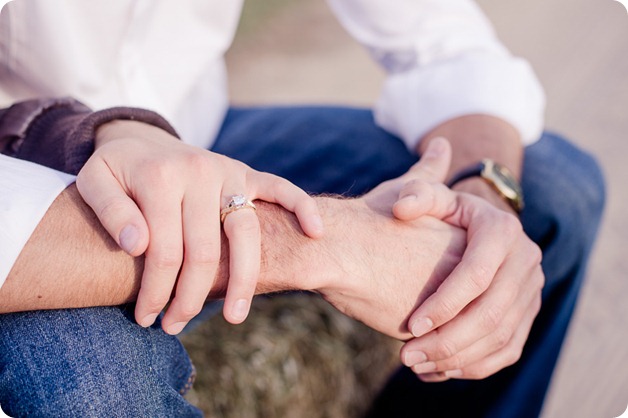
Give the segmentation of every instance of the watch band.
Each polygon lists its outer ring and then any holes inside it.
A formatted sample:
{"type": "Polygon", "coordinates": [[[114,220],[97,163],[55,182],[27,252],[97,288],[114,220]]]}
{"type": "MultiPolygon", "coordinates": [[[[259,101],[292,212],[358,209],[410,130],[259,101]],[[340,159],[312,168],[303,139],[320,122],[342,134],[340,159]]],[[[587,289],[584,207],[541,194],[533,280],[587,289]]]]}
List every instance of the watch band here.
{"type": "Polygon", "coordinates": [[[466,179],[473,177],[480,177],[485,164],[481,161],[471,166],[461,170],[454,175],[446,184],[450,188],[456,184],[466,179]]]}
{"type": "Polygon", "coordinates": [[[482,161],[460,171],[451,178],[447,184],[450,188],[459,182],[472,177],[478,177],[482,179],[497,192],[497,193],[516,213],[520,213],[524,206],[523,196],[520,184],[508,169],[489,159],[483,159],[482,161]]]}

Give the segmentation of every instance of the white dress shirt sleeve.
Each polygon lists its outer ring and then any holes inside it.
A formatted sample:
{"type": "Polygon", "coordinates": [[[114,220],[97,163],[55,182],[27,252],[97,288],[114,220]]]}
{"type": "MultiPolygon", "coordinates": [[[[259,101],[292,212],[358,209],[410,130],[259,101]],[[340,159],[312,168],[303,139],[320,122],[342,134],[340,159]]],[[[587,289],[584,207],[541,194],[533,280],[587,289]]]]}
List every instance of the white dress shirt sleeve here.
{"type": "Polygon", "coordinates": [[[529,64],[524,60],[513,57],[497,39],[492,27],[478,6],[470,0],[327,0],[345,28],[368,49],[372,56],[384,67],[388,75],[375,109],[376,122],[382,127],[402,138],[413,151],[421,137],[440,124],[455,117],[472,114],[486,114],[502,118],[517,129],[524,144],[532,144],[542,134],[545,100],[542,88],[529,64]]]}
{"type": "Polygon", "coordinates": [[[4,283],[17,258],[35,229],[56,197],[69,185],[74,182],[75,177],[35,164],[0,154],[0,287],[4,283]]]}

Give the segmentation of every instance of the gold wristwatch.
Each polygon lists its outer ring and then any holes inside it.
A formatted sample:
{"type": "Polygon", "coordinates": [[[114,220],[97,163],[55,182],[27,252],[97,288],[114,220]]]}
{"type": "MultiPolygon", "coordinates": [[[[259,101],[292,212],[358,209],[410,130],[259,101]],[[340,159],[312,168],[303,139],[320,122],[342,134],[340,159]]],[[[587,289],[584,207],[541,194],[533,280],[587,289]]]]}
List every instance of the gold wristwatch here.
{"type": "Polygon", "coordinates": [[[469,178],[478,176],[490,185],[518,214],[524,207],[523,193],[519,183],[508,169],[490,159],[483,159],[481,162],[461,171],[454,175],[447,185],[450,187],[461,181],[469,178]]]}

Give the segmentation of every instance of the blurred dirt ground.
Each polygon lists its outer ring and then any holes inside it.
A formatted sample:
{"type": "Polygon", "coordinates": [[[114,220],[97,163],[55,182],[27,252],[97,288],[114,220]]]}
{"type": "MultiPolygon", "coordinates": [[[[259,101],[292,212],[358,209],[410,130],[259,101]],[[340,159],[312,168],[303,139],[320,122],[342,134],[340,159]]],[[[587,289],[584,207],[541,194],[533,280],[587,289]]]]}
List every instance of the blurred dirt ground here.
{"type": "MultiPolygon", "coordinates": [[[[595,154],[604,168],[608,182],[607,212],[583,292],[543,413],[544,418],[616,418],[628,404],[628,290],[626,249],[628,196],[627,180],[628,150],[628,13],[619,3],[611,0],[563,0],[545,1],[481,0],[480,4],[490,16],[501,38],[515,54],[526,57],[536,69],[548,95],[547,125],[595,154]]],[[[199,369],[199,378],[191,398],[203,406],[209,417],[358,417],[388,371],[396,364],[397,344],[366,329],[306,295],[257,300],[252,316],[243,327],[229,327],[217,316],[183,339],[199,369]]],[[[383,76],[364,51],[340,27],[322,1],[248,0],[243,24],[228,58],[232,99],[236,104],[309,103],[371,105],[377,96],[383,76]]]]}

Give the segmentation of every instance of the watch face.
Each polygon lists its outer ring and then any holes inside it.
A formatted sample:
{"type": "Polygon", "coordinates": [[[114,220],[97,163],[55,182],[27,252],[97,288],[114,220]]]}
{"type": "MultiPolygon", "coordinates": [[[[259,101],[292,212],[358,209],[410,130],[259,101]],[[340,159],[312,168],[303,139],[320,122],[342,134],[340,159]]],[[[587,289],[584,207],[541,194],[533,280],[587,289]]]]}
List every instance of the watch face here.
{"type": "Polygon", "coordinates": [[[495,188],[495,189],[511,202],[516,211],[520,211],[523,207],[522,191],[520,185],[509,170],[503,166],[490,160],[483,160],[484,166],[481,176],[490,181],[495,188]]]}
{"type": "MultiPolygon", "coordinates": [[[[499,165],[495,165],[494,173],[496,178],[495,177],[496,183],[500,182],[512,193],[517,194],[519,187],[518,183],[516,181],[510,173],[505,167],[499,165]]],[[[516,196],[509,196],[510,198],[514,198],[516,196]]]]}

